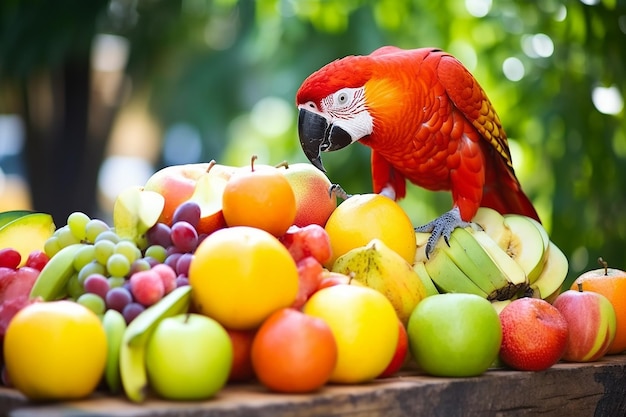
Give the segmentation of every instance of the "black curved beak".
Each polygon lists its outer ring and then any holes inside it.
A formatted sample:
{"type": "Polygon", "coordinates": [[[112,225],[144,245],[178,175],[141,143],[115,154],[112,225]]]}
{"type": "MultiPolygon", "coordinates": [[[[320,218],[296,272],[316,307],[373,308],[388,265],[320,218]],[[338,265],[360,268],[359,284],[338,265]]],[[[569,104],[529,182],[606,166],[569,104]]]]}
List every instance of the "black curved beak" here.
{"type": "Polygon", "coordinates": [[[323,172],[325,172],[321,159],[321,152],[327,152],[341,149],[352,143],[352,138],[346,131],[341,128],[328,123],[328,120],[319,114],[300,108],[298,122],[298,133],[301,146],[305,154],[311,163],[323,172]]]}

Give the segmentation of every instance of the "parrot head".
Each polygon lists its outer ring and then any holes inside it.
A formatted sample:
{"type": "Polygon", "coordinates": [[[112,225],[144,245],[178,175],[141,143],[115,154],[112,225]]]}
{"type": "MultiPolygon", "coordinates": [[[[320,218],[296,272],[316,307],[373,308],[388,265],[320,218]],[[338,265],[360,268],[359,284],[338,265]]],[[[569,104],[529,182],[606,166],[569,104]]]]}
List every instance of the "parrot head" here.
{"type": "Polygon", "coordinates": [[[350,56],[345,58],[332,62],[309,76],[303,83],[296,94],[296,103],[299,111],[298,124],[298,134],[302,149],[310,162],[320,170],[325,171],[321,159],[321,152],[328,152],[341,149],[372,133],[374,120],[367,104],[366,85],[373,73],[363,61],[367,57],[355,56],[350,56]]]}

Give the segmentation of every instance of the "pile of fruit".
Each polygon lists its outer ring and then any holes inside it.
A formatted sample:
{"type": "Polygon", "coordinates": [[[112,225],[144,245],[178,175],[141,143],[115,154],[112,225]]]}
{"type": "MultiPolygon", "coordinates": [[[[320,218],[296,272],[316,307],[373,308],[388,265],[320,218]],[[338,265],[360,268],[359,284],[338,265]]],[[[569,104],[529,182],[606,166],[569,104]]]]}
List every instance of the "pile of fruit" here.
{"type": "Polygon", "coordinates": [[[495,367],[534,371],[545,370],[560,361],[586,362],[626,350],[626,273],[605,267],[580,276],[568,291],[561,290],[568,271],[567,259],[538,222],[520,215],[502,215],[488,208],[480,208],[470,227],[455,229],[447,243],[443,238],[427,257],[424,249],[429,234],[416,233],[406,213],[395,201],[376,194],[355,195],[338,204],[327,176],[309,164],[260,165],[253,157],[249,166],[233,167],[210,163],[166,167],[153,175],[143,187],[132,187],[117,196],[111,225],[80,212],[71,213],[63,226],[57,228],[48,214],[25,211],[0,212],[0,334],[3,350],[3,384],[14,387],[32,400],[67,400],[87,397],[97,390],[141,402],[151,395],[171,400],[209,399],[228,384],[257,381],[272,392],[311,393],[330,383],[357,384],[406,372],[453,377],[477,376],[495,367]]]}

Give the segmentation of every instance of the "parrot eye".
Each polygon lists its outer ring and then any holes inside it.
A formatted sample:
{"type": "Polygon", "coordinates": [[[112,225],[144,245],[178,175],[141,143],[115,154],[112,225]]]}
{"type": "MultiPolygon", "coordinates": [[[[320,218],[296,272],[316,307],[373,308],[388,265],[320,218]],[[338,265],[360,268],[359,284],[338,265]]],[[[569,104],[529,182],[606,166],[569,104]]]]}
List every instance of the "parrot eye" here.
{"type": "Polygon", "coordinates": [[[337,98],[337,102],[339,105],[343,105],[347,103],[348,99],[348,95],[346,92],[342,92],[338,94],[337,98]]]}

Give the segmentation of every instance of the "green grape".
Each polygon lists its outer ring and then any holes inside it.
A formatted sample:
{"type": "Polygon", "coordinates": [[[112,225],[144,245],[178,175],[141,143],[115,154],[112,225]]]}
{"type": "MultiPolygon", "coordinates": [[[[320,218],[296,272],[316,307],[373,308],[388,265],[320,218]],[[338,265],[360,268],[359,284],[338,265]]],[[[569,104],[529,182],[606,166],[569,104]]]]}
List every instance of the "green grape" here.
{"type": "Polygon", "coordinates": [[[103,221],[99,219],[92,219],[86,224],[85,231],[85,235],[88,242],[94,243],[99,235],[103,232],[110,230],[109,226],[103,221]]]}
{"type": "Polygon", "coordinates": [[[129,240],[122,240],[115,245],[114,253],[121,254],[125,256],[131,264],[137,259],[141,258],[141,250],[137,247],[135,243],[129,240]]]}
{"type": "Polygon", "coordinates": [[[93,246],[94,246],[95,251],[94,255],[96,260],[102,265],[105,266],[109,258],[114,252],[115,247],[115,243],[109,240],[105,239],[101,239],[96,241],[93,246]]]}
{"type": "Polygon", "coordinates": [[[82,285],[87,277],[92,274],[96,274],[106,275],[106,270],[105,266],[96,261],[92,261],[83,267],[78,273],[78,279],[81,285],[82,285]]]}
{"type": "Polygon", "coordinates": [[[70,229],[69,226],[65,225],[57,230],[57,236],[58,242],[61,248],[63,248],[80,242],[73,234],[70,229]]]}
{"type": "Polygon", "coordinates": [[[126,257],[123,254],[115,253],[108,258],[106,266],[108,271],[111,276],[119,276],[123,277],[129,274],[130,268],[130,263],[126,257]]]}
{"type": "Polygon", "coordinates": [[[163,246],[159,245],[152,245],[146,249],[145,254],[146,257],[150,257],[156,259],[159,263],[164,263],[167,256],[167,252],[165,248],[163,246]]]}
{"type": "Polygon", "coordinates": [[[104,314],[106,307],[105,301],[99,295],[92,293],[84,293],[77,298],[76,302],[86,307],[95,313],[95,314],[100,315],[104,314]]]}
{"type": "Polygon", "coordinates": [[[94,243],[98,243],[100,241],[104,240],[108,240],[116,244],[120,241],[119,237],[114,231],[109,229],[109,230],[103,232],[99,234],[94,242],[94,243]]]}
{"type": "Polygon", "coordinates": [[[107,280],[109,283],[109,287],[111,288],[122,287],[125,283],[126,281],[125,277],[115,276],[110,276],[107,280]]]}
{"type": "Polygon", "coordinates": [[[73,212],[68,216],[67,221],[67,225],[74,236],[74,237],[80,241],[84,241],[86,238],[86,226],[90,220],[89,216],[82,212],[73,212]]]}
{"type": "Polygon", "coordinates": [[[67,293],[71,298],[75,300],[79,297],[85,292],[82,284],[78,278],[78,273],[74,273],[68,280],[66,285],[66,289],[67,293]]]}
{"type": "Polygon", "coordinates": [[[50,238],[48,238],[44,244],[44,251],[48,257],[51,257],[55,255],[61,248],[58,238],[54,233],[50,238]]]}
{"type": "Polygon", "coordinates": [[[141,258],[136,260],[131,264],[130,276],[134,273],[139,271],[143,271],[151,269],[151,265],[150,264],[146,259],[141,258]]]}
{"type": "Polygon", "coordinates": [[[76,271],[80,271],[84,266],[91,262],[95,260],[95,247],[92,245],[85,245],[76,252],[74,259],[73,264],[76,271]]]}

